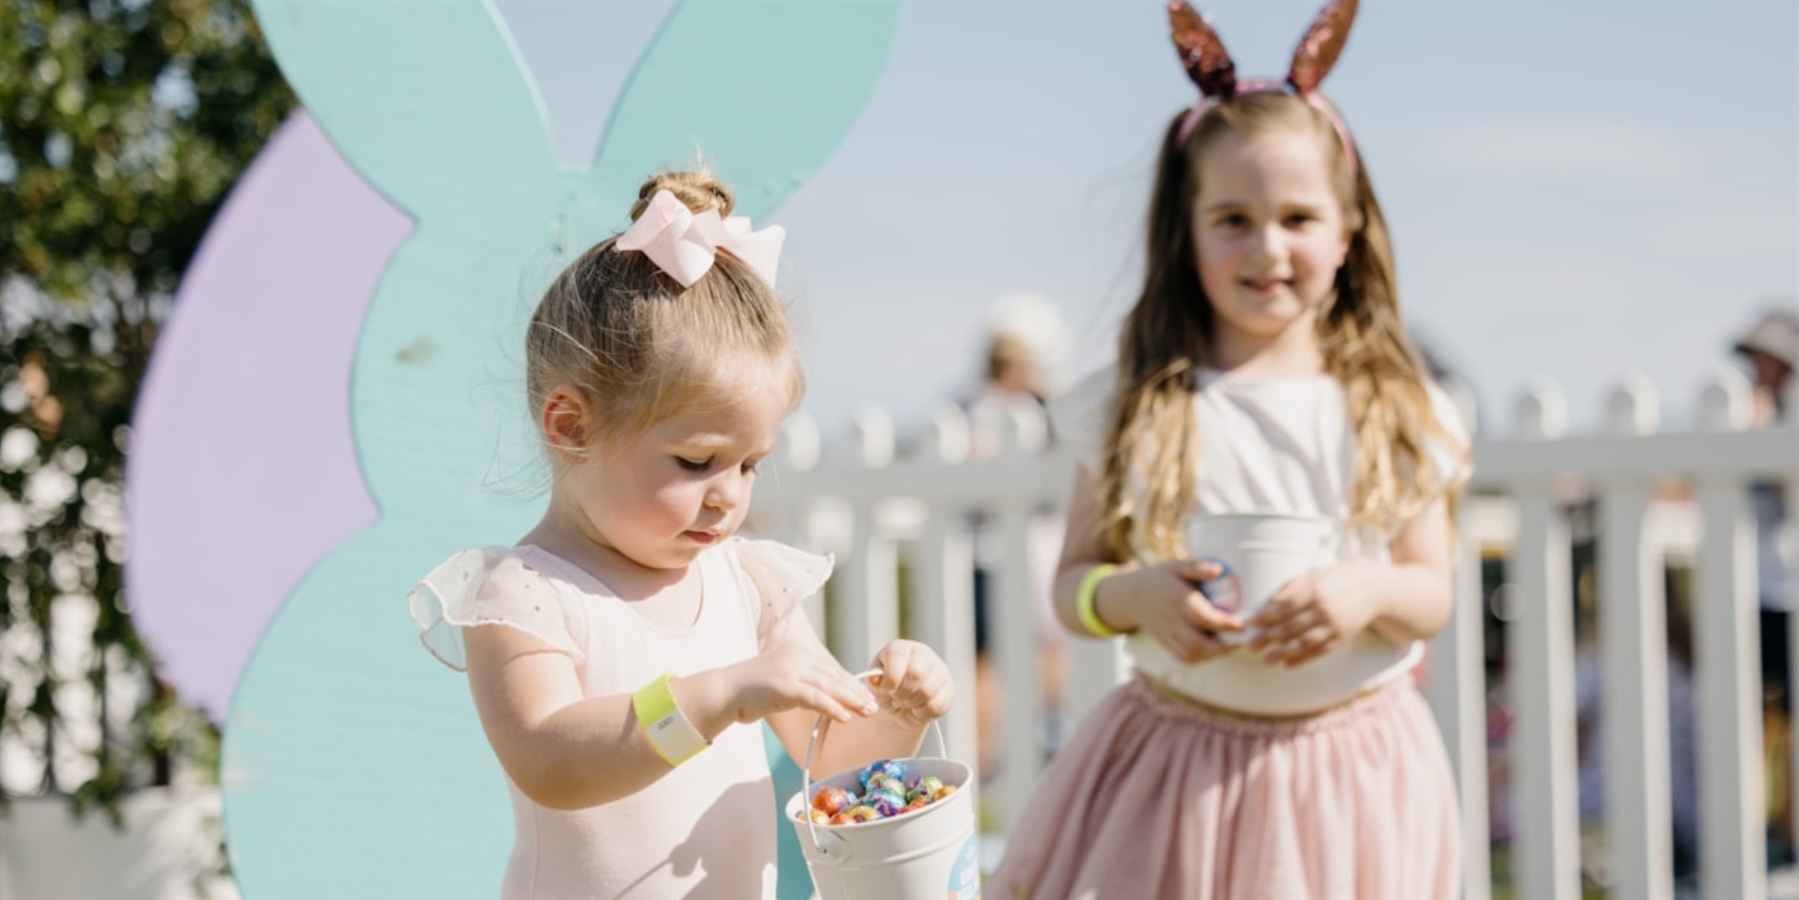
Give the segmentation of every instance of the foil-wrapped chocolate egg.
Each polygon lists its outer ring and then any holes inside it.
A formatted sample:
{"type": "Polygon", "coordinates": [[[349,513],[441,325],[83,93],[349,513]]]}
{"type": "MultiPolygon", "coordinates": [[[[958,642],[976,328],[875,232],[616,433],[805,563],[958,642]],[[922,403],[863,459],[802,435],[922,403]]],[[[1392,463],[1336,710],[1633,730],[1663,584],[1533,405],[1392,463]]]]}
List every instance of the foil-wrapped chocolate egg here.
{"type": "Polygon", "coordinates": [[[830,814],[836,814],[856,805],[857,798],[842,788],[831,786],[827,786],[816,792],[812,800],[812,808],[830,814]]]}
{"type": "Polygon", "coordinates": [[[883,759],[871,763],[861,771],[859,781],[866,792],[872,777],[877,774],[885,774],[904,782],[906,777],[907,767],[902,761],[889,759],[883,759]]]}
{"type": "Polygon", "coordinates": [[[865,802],[884,816],[891,816],[897,814],[908,802],[902,793],[881,790],[873,792],[868,795],[865,802]]]}

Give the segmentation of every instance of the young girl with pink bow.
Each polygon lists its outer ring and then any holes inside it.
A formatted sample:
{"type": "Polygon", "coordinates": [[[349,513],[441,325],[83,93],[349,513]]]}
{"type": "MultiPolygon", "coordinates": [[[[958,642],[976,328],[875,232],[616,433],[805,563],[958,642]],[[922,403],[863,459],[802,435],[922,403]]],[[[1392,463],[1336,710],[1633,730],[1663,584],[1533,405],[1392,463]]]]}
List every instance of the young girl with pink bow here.
{"type": "Polygon", "coordinates": [[[826,651],[798,602],[824,585],[831,560],[776,543],[733,538],[748,509],[759,463],[772,451],[779,423],[799,401],[804,386],[784,306],[772,284],[784,234],[731,217],[733,192],[707,174],[672,173],[644,184],[628,230],[591,248],[556,278],[533,315],[525,349],[528,401],[554,472],[548,509],[542,521],[515,545],[459,552],[424,578],[409,599],[427,647],[448,666],[465,670],[485,733],[507,776],[518,834],[501,888],[505,897],[772,897],[776,881],[775,798],[760,724],[765,721],[797,759],[819,714],[842,723],[812,765],[827,773],[916,752],[926,725],[946,712],[954,695],[945,665],[927,646],[905,640],[888,643],[871,663],[880,673],[865,687],[826,651]]]}
{"type": "Polygon", "coordinates": [[[1059,433],[1077,448],[1077,467],[1056,594],[1062,620],[1075,633],[1130,636],[1137,676],[1099,704],[1047,770],[986,893],[995,898],[1451,897],[1459,894],[1460,845],[1453,783],[1438,729],[1407,674],[1451,611],[1452,499],[1467,470],[1465,440],[1448,399],[1429,382],[1401,327],[1389,237],[1362,158],[1343,120],[1317,88],[1340,52],[1356,2],[1332,0],[1300,45],[1285,83],[1242,82],[1215,32],[1182,0],[1169,4],[1176,50],[1202,97],[1166,127],[1149,217],[1146,283],[1123,328],[1118,366],[1073,388],[1055,409],[1059,433]],[[1269,515],[1312,523],[1329,539],[1310,570],[1284,581],[1254,614],[1236,615],[1212,585],[1226,573],[1186,539],[1191,523],[1269,515]]]}

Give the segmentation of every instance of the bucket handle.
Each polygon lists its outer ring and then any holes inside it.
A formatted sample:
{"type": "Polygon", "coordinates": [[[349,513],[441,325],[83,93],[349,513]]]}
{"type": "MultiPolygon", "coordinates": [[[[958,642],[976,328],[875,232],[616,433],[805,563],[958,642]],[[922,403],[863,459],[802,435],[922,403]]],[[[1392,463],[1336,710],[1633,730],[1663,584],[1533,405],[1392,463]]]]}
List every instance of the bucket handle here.
{"type": "MultiPolygon", "coordinates": [[[[813,795],[811,768],[815,748],[823,739],[830,725],[830,718],[822,713],[816,721],[810,736],[803,768],[803,798],[807,813],[805,817],[813,846],[822,852],[829,852],[820,841],[815,822],[809,813],[813,795]]],[[[947,746],[938,721],[934,719],[930,722],[927,730],[936,736],[940,758],[947,758],[947,746]]],[[[859,673],[854,676],[858,680],[879,676],[883,670],[876,668],[859,673]]]]}

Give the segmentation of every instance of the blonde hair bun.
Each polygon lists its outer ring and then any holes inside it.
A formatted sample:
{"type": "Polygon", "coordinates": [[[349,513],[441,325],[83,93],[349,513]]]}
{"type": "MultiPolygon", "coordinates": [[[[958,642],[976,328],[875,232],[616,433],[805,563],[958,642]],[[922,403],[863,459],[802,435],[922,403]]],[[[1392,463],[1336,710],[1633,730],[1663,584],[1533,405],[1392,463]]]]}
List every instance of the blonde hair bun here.
{"type": "Polygon", "coordinates": [[[730,215],[734,207],[734,193],[731,188],[716,178],[708,168],[692,171],[679,171],[659,173],[648,178],[641,186],[630,212],[630,218],[634,223],[648,207],[650,199],[660,191],[667,190],[696,214],[716,207],[721,218],[730,215]]]}

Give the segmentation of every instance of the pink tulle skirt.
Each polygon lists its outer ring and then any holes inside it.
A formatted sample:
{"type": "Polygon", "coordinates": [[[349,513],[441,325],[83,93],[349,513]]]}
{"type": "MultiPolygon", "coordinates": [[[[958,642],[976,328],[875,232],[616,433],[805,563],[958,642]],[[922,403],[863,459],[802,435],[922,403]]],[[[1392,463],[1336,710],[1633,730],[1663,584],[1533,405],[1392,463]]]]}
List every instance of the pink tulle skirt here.
{"type": "Polygon", "coordinates": [[[1453,780],[1435,720],[1410,680],[1405,678],[1315,716],[1267,721],[1240,717],[1167,698],[1139,678],[1117,689],[1095,709],[1051,764],[1010,839],[1000,868],[982,889],[988,900],[1023,898],[1448,898],[1460,895],[1460,839],[1453,780]]]}

